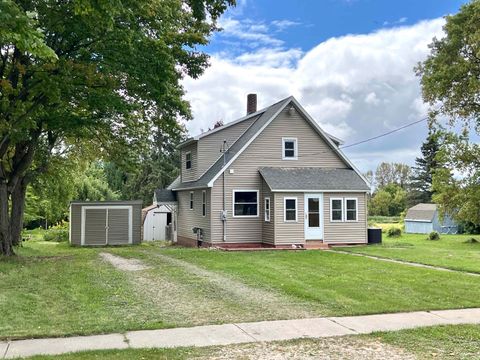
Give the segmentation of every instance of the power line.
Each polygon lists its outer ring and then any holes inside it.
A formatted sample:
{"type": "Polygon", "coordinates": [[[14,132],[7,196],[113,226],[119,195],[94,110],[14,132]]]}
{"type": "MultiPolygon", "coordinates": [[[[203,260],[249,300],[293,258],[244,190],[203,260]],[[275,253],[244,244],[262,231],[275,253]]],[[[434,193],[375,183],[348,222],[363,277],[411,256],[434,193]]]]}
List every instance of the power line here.
{"type": "Polygon", "coordinates": [[[338,148],[343,149],[355,146],[374,140],[391,134],[411,126],[427,120],[430,118],[426,117],[421,119],[407,124],[395,129],[385,133],[366,139],[352,144],[340,147],[338,148]]]}

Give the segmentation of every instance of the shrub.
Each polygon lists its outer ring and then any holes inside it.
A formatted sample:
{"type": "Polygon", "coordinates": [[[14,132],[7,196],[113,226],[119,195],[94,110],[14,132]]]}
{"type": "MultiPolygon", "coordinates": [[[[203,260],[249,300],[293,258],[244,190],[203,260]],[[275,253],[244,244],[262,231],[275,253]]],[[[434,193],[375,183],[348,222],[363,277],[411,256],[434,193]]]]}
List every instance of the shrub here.
{"type": "Polygon", "coordinates": [[[389,227],[387,231],[387,236],[390,237],[400,237],[402,233],[401,229],[397,227],[389,227]]]}
{"type": "Polygon", "coordinates": [[[437,231],[434,231],[430,232],[428,236],[428,240],[438,240],[440,239],[440,235],[437,231]]]}
{"type": "Polygon", "coordinates": [[[61,242],[68,241],[69,239],[69,226],[68,222],[62,222],[59,224],[51,227],[47,230],[45,232],[43,236],[43,240],[46,241],[61,242]]]}

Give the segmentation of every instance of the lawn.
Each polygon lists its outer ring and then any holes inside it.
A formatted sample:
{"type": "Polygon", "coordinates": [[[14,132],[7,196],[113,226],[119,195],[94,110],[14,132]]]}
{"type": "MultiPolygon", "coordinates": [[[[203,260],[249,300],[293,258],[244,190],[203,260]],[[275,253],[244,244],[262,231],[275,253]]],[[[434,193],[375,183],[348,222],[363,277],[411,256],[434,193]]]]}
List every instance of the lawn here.
{"type": "Polygon", "coordinates": [[[155,245],[99,249],[85,248],[72,248],[65,244],[30,241],[18,251],[20,256],[14,259],[0,261],[0,309],[7,309],[0,318],[0,339],[119,332],[131,330],[223,323],[336,315],[352,315],[389,312],[470,307],[480,307],[480,283],[477,278],[463,274],[416,268],[347,255],[320,251],[225,252],[212,250],[165,248],[155,245]],[[126,272],[116,269],[101,259],[98,255],[102,250],[126,258],[138,258],[151,267],[147,270],[126,272]]]}
{"type": "Polygon", "coordinates": [[[92,359],[113,360],[142,359],[146,360],[161,359],[179,360],[196,358],[205,359],[217,358],[266,359],[292,358],[303,359],[332,358],[355,358],[384,359],[393,354],[400,356],[416,356],[420,359],[478,359],[480,355],[480,325],[456,325],[454,326],[444,326],[430,327],[392,332],[384,332],[367,335],[320,339],[305,339],[255,344],[247,344],[198,348],[116,350],[108,351],[93,351],[57,356],[37,356],[30,360],[75,360],[92,359]]]}
{"type": "Polygon", "coordinates": [[[339,249],[351,252],[359,253],[425,264],[443,267],[458,270],[480,273],[480,236],[470,235],[441,235],[440,240],[433,241],[427,239],[427,235],[423,234],[403,234],[398,238],[390,238],[383,234],[383,245],[375,245],[352,247],[344,247],[339,249]],[[473,237],[479,241],[475,243],[467,241],[473,237]]]}

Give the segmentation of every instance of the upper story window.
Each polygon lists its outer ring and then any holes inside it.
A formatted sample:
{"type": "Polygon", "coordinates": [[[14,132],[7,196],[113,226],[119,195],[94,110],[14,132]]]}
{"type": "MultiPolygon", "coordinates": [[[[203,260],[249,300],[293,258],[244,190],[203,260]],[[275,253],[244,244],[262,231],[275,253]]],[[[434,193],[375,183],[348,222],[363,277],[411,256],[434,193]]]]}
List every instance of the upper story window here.
{"type": "Polygon", "coordinates": [[[287,222],[297,222],[297,198],[295,197],[285,197],[284,200],[284,221],[287,222]]]}
{"type": "Polygon", "coordinates": [[[345,205],[346,221],[357,221],[358,206],[357,199],[355,198],[346,198],[345,201],[345,205]]]}
{"type": "Polygon", "coordinates": [[[297,160],[298,158],[298,143],[296,138],[282,138],[282,159],[285,160],[297,160]]]}
{"type": "Polygon", "coordinates": [[[187,169],[191,169],[192,165],[191,152],[187,152],[185,155],[185,168],[187,169]]]}
{"type": "Polygon", "coordinates": [[[258,190],[233,190],[233,217],[258,217],[258,190]]]}
{"type": "Polygon", "coordinates": [[[339,222],[343,221],[343,199],[341,198],[331,198],[330,201],[331,221],[334,222],[339,222]]]}

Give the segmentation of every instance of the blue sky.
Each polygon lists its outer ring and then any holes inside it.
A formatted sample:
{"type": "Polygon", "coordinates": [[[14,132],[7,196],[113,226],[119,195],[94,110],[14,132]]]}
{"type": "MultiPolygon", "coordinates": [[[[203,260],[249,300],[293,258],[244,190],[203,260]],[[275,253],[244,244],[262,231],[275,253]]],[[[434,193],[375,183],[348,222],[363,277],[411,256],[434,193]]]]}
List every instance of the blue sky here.
{"type": "MultiPolygon", "coordinates": [[[[342,139],[349,144],[380,134],[425,117],[429,107],[422,100],[419,80],[413,68],[429,54],[428,46],[433,37],[443,37],[444,15],[456,13],[465,1],[429,0],[382,1],[378,0],[302,0],[298,1],[238,0],[238,6],[229,10],[221,17],[219,24],[224,30],[212,36],[211,43],[203,49],[211,55],[210,66],[199,79],[185,79],[186,98],[190,101],[194,119],[185,125],[193,136],[222,119],[226,124],[245,114],[246,94],[253,92],[258,94],[260,108],[293,94],[324,130],[342,139]]],[[[428,130],[425,122],[388,137],[347,149],[346,153],[362,171],[374,170],[381,161],[392,161],[413,164],[428,130]]]]}
{"type": "MultiPolygon", "coordinates": [[[[272,36],[283,41],[285,46],[307,50],[332,37],[336,37],[348,34],[365,34],[381,28],[415,24],[421,20],[438,18],[448,14],[454,13],[467,1],[451,0],[331,0],[302,0],[296,1],[276,0],[239,0],[237,6],[228,11],[226,15],[241,20],[253,21],[260,24],[270,24],[275,22],[284,21],[285,27],[271,29],[272,36]],[[290,21],[292,26],[287,26],[290,21]]],[[[232,45],[224,41],[230,37],[220,34],[213,39],[207,51],[213,53],[229,49],[234,50],[232,45]]],[[[236,44],[243,48],[248,48],[249,44],[236,44]]]]}

